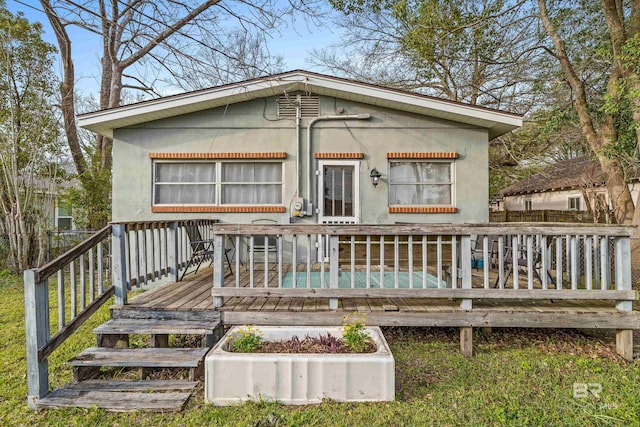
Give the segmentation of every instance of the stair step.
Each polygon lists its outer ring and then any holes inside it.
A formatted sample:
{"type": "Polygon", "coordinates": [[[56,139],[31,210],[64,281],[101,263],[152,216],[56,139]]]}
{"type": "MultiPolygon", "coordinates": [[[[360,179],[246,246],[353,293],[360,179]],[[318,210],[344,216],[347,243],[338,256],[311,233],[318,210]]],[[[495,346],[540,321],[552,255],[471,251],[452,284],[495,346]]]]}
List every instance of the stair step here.
{"type": "Polygon", "coordinates": [[[181,411],[190,396],[191,392],[166,392],[158,393],[123,391],[80,390],[64,388],[54,390],[45,397],[37,402],[38,408],[60,408],[65,407],[100,408],[114,412],[140,411],[159,412],[181,411]]]}
{"type": "Polygon", "coordinates": [[[96,334],[146,334],[171,335],[176,334],[199,335],[204,335],[211,334],[213,330],[219,326],[219,321],[170,320],[141,319],[112,319],[97,327],[92,331],[96,334]]]}
{"type": "Polygon", "coordinates": [[[190,311],[170,310],[147,308],[124,306],[110,306],[112,319],[145,319],[168,320],[178,320],[215,321],[220,319],[220,312],[216,311],[190,311]]]}
{"type": "Polygon", "coordinates": [[[122,349],[116,348],[93,347],[87,349],[77,356],[66,362],[73,367],[99,367],[103,366],[118,367],[166,368],[197,368],[210,348],[126,348],[122,349]]]}
{"type": "Polygon", "coordinates": [[[130,392],[134,391],[143,392],[157,392],[180,391],[191,391],[198,385],[199,381],[177,380],[88,380],[70,384],[64,388],[81,391],[107,391],[130,392]]]}

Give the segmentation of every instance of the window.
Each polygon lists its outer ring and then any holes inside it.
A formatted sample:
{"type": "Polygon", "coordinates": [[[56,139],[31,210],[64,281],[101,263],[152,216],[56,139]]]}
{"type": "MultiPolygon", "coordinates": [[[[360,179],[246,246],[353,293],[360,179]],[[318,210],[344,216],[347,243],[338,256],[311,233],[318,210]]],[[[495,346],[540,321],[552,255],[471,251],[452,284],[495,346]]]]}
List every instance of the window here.
{"type": "Polygon", "coordinates": [[[64,231],[73,229],[72,210],[71,206],[68,202],[59,201],[56,211],[56,228],[60,231],[64,231]]]}
{"type": "Polygon", "coordinates": [[[154,205],[251,205],[255,204],[266,205],[282,203],[282,162],[227,162],[205,161],[176,162],[172,161],[156,161],[154,165],[154,205]]]}
{"type": "Polygon", "coordinates": [[[395,161],[390,163],[389,184],[389,205],[454,205],[453,161],[395,161]]]}
{"type": "Polygon", "coordinates": [[[180,205],[191,204],[197,205],[210,204],[216,204],[216,189],[215,185],[216,181],[216,162],[157,162],[155,165],[155,176],[154,187],[155,191],[154,204],[176,204],[180,205]]]}
{"type": "Polygon", "coordinates": [[[579,196],[577,197],[569,197],[568,200],[568,209],[571,210],[580,210],[580,198],[579,196]]]}
{"type": "Polygon", "coordinates": [[[532,211],[532,201],[531,199],[528,199],[524,200],[524,211],[532,211]]]}
{"type": "Polygon", "coordinates": [[[281,163],[222,163],[222,204],[282,204],[282,168],[281,163]]]}

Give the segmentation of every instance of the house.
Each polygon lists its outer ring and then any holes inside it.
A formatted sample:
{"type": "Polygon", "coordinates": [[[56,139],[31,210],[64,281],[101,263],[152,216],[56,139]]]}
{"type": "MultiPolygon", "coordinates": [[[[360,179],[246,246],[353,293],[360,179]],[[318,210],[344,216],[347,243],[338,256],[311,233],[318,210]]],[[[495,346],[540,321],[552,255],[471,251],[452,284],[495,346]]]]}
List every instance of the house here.
{"type": "Polygon", "coordinates": [[[36,207],[39,215],[43,215],[41,222],[46,223],[46,229],[50,231],[64,231],[75,230],[76,226],[73,220],[72,211],[72,206],[68,202],[64,200],[63,193],[67,190],[78,185],[74,180],[64,181],[59,178],[51,177],[41,177],[26,175],[18,177],[18,183],[22,195],[32,194],[35,199],[34,207],[36,207]]]}
{"type": "Polygon", "coordinates": [[[616,349],[625,359],[633,360],[633,330],[640,328],[640,315],[632,309],[637,294],[631,289],[630,238],[634,228],[621,226],[508,224],[488,224],[488,144],[491,139],[517,128],[523,121],[518,115],[303,71],[290,72],[82,115],[79,125],[113,138],[113,222],[48,265],[24,272],[28,376],[28,400],[30,407],[95,406],[113,410],[177,410],[183,407],[196,383],[168,382],[88,381],[105,367],[188,369],[190,381],[200,377],[209,348],[221,335],[224,325],[341,325],[346,313],[367,312],[367,325],[460,327],[460,351],[472,356],[472,327],[601,328],[616,330],[616,349]],[[70,360],[77,385],[50,391],[48,358],[61,344],[115,294],[110,320],[95,329],[98,345],[70,360]],[[169,348],[169,335],[203,335],[202,348],[169,348]],[[152,349],[127,347],[128,335],[149,335],[152,349]],[[472,239],[482,235],[481,263],[473,262],[472,239]],[[212,263],[185,277],[197,254],[212,263]],[[241,256],[228,256],[228,241],[240,252],[241,256]],[[144,293],[128,294],[149,284],[144,293]],[[51,327],[57,323],[58,332],[51,336],[51,327]],[[171,389],[182,393],[156,394],[171,389]]]}
{"type": "Polygon", "coordinates": [[[367,224],[488,222],[488,141],[517,128],[523,123],[520,115],[435,98],[423,95],[305,71],[292,71],[284,73],[81,115],[78,119],[80,126],[113,138],[113,221],[141,221],[214,217],[222,222],[243,223],[265,220],[281,223],[363,223],[367,224]]]}
{"type": "MultiPolygon", "coordinates": [[[[601,216],[608,214],[612,208],[606,189],[601,167],[599,161],[579,157],[554,163],[540,171],[497,192],[492,203],[493,210],[498,211],[566,210],[575,211],[589,211],[601,216]]],[[[637,200],[638,193],[640,189],[640,170],[628,184],[633,200],[637,200]]]]}

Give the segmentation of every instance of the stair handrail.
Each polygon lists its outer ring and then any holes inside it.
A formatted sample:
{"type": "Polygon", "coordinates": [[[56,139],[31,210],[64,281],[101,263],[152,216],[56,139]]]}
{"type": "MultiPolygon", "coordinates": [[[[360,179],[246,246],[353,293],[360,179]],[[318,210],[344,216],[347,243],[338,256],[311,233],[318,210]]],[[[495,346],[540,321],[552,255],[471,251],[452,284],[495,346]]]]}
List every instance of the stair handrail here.
{"type": "Polygon", "coordinates": [[[35,410],[37,401],[49,393],[48,356],[67,339],[113,295],[114,291],[109,271],[111,225],[107,225],[95,234],[40,268],[24,270],[26,347],[28,391],[28,405],[35,410]],[[58,332],[51,337],[50,306],[57,306],[58,318],[58,332]],[[49,278],[57,274],[57,293],[54,304],[50,304],[50,293],[54,292],[49,286],[49,278]],[[80,295],[77,295],[76,282],[78,278],[76,273],[78,267],[79,279],[84,286],[80,286],[80,295]],[[69,287],[65,289],[65,280],[69,280],[69,287]],[[64,273],[68,266],[69,274],[64,273]],[[87,289],[87,278],[90,284],[87,289]]]}
{"type": "Polygon", "coordinates": [[[185,268],[190,254],[185,227],[194,225],[201,228],[201,234],[208,239],[212,237],[210,229],[218,220],[212,219],[191,219],[174,221],[147,221],[111,223],[42,267],[24,270],[26,344],[28,391],[28,403],[31,409],[36,409],[37,401],[49,394],[48,357],[102,306],[115,294],[115,305],[126,305],[128,291],[159,279],[177,281],[179,271],[185,268]],[[51,337],[50,311],[57,312],[59,330],[51,337]],[[57,296],[50,305],[50,295],[56,295],[55,290],[49,288],[49,279],[57,274],[57,296]]]}

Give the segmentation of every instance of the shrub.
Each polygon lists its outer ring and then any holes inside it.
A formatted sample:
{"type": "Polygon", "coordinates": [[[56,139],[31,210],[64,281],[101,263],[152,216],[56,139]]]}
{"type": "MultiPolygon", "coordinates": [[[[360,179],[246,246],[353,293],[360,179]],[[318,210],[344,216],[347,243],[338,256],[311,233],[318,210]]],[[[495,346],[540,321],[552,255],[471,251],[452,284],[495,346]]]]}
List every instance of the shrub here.
{"type": "Polygon", "coordinates": [[[352,351],[358,353],[365,352],[370,346],[370,342],[371,340],[368,334],[365,330],[365,313],[360,314],[356,312],[351,315],[346,315],[343,319],[343,338],[346,345],[350,347],[352,351]]]}
{"type": "Polygon", "coordinates": [[[249,353],[255,351],[260,345],[262,341],[262,333],[254,326],[249,325],[239,329],[237,334],[232,336],[233,341],[232,342],[233,350],[236,352],[249,353]]]}

